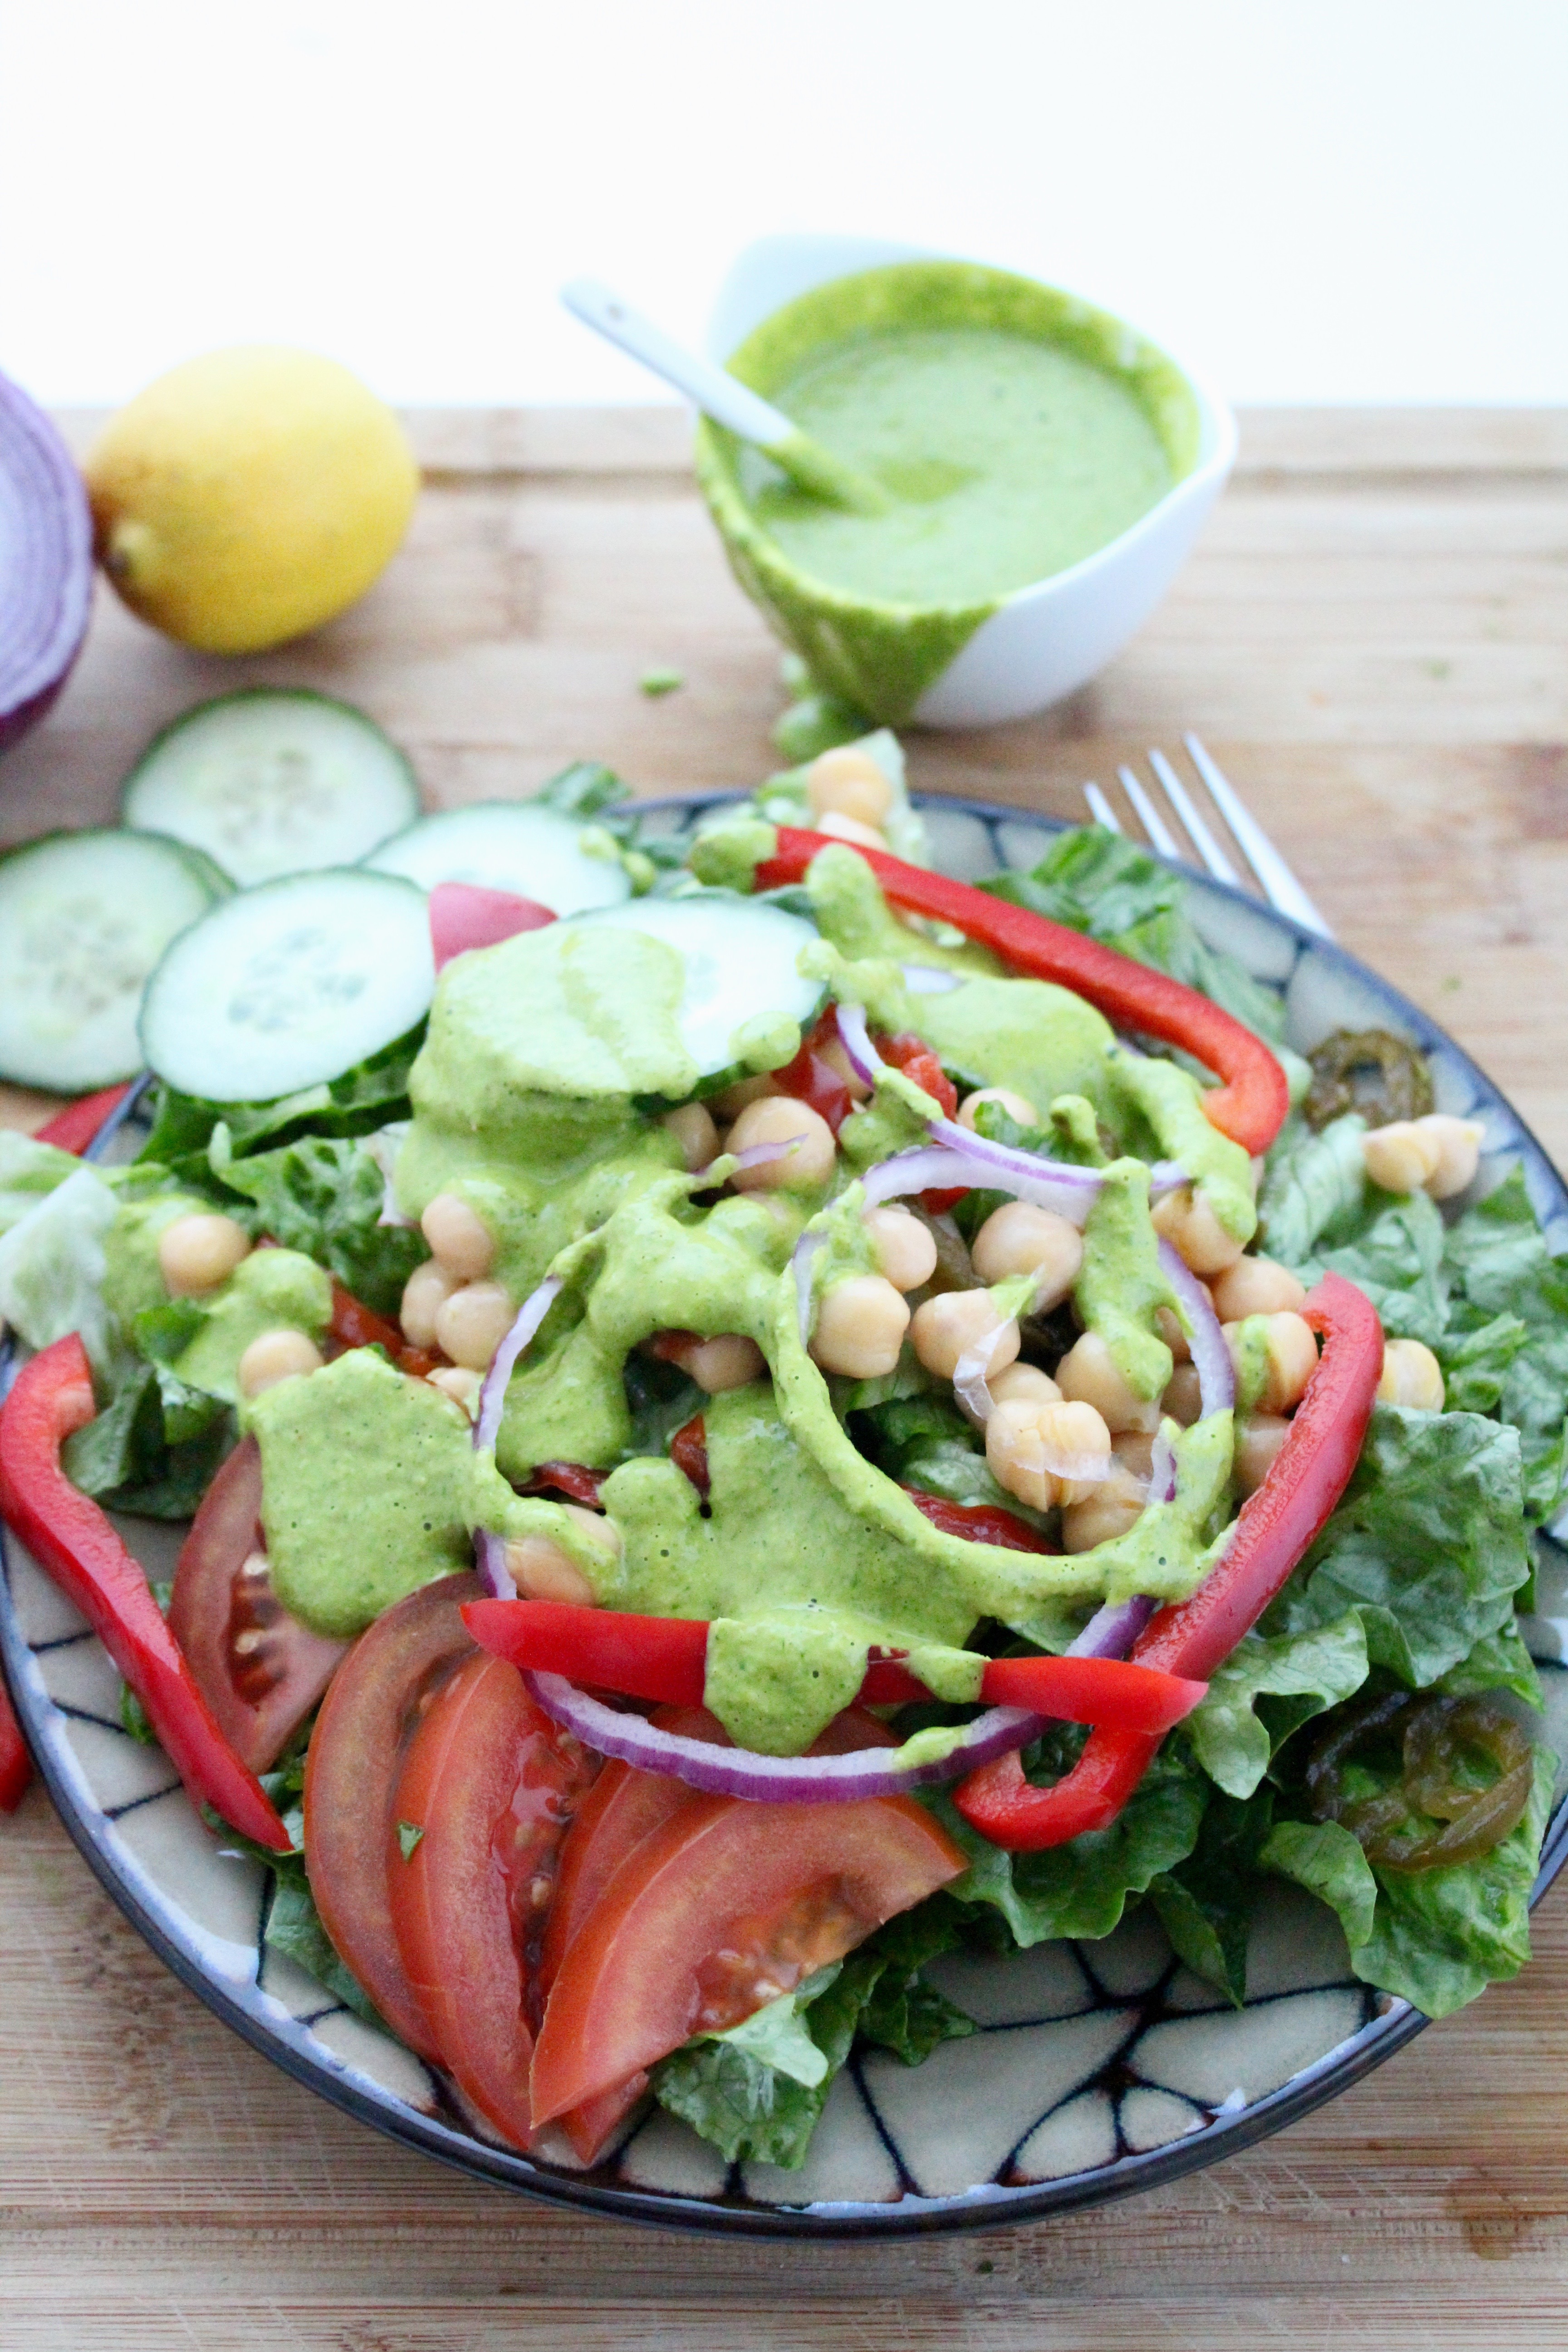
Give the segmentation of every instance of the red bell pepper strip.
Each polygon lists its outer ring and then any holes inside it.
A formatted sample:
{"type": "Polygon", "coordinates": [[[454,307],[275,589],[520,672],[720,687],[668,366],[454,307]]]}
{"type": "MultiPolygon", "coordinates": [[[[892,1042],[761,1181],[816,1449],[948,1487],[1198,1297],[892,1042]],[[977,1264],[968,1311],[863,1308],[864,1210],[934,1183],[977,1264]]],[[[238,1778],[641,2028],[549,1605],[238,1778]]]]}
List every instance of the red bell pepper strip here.
{"type": "Polygon", "coordinates": [[[1035,1554],[1050,1554],[1055,1549],[1036,1530],[1003,1507],[958,1504],[908,1484],[901,1488],[925,1518],[942,1532],[968,1540],[1035,1554]]]}
{"type": "MultiPolygon", "coordinates": [[[[685,1706],[702,1704],[709,1627],[705,1621],[658,1618],[550,1601],[483,1600],[464,1605],[463,1621],[477,1643],[516,1664],[645,1700],[685,1706]]],[[[1204,1696],[1206,1685],[1116,1660],[1049,1656],[987,1662],[980,1693],[986,1704],[1026,1707],[1060,1719],[1111,1723],[1158,1736],[1189,1713],[1204,1696]]],[[[858,1697],[866,1704],[895,1704],[930,1695],[900,1660],[890,1658],[871,1662],[858,1697]]]]}
{"type": "MultiPolygon", "coordinates": [[[[1132,1648],[1132,1661],[1175,1675],[1207,1679],[1276,1597],[1335,1508],[1359,1460],[1381,1373],[1384,1340],[1377,1313],[1359,1288],[1331,1272],[1310,1295],[1300,1312],[1325,1339],[1321,1357],[1264,1485],[1245,1501],[1228,1550],[1190,1600],[1158,1611],[1132,1648]]],[[[1096,1729],[1074,1769],[1051,1787],[1036,1788],[1026,1780],[1016,1755],[999,1759],[967,1777],[954,1795],[958,1810],[993,1843],[1012,1851],[1037,1851],[1110,1825],[1134,1791],[1159,1743],[1157,1736],[1096,1729]]]]}
{"type": "Polygon", "coordinates": [[[371,1309],[334,1279],[330,1329],[331,1336],[345,1349],[379,1344],[404,1370],[422,1379],[440,1362],[440,1358],[407,1343],[398,1325],[371,1309]]]}
{"type": "Polygon", "coordinates": [[[45,1349],[24,1366],[0,1414],[0,1514],[93,1628],[121,1673],[142,1701],[154,1731],[194,1800],[211,1805],[232,1827],[258,1843],[283,1853],[290,1848],[289,1834],[258,1782],[228,1747],[163,1616],[143,1573],[98,1506],[71,1483],[59,1461],[62,1443],[97,1412],[88,1361],[80,1339],[73,1334],[45,1349]]]}
{"type": "Polygon", "coordinates": [[[79,1156],[94,1139],[101,1127],[128,1094],[133,1080],[85,1096],[68,1106],[37,1130],[35,1139],[79,1156]]]}
{"type": "MultiPolygon", "coordinates": [[[[1289,1109],[1287,1079],[1278,1058],[1252,1032],[1198,992],[1074,930],[978,889],[873,850],[860,850],[890,902],[920,914],[952,924],[1019,972],[1065,985],[1097,1006],[1116,1026],[1159,1038],[1185,1050],[1225,1082],[1205,1097],[1205,1110],[1212,1124],[1254,1155],[1268,1150],[1289,1109]]],[[[798,882],[832,837],[812,831],[781,826],[774,854],[756,868],[755,886],[760,891],[798,882]]]]}
{"type": "Polygon", "coordinates": [[[14,1813],[33,1778],[31,1759],[7,1693],[0,1684],[0,1811],[14,1813]]]}

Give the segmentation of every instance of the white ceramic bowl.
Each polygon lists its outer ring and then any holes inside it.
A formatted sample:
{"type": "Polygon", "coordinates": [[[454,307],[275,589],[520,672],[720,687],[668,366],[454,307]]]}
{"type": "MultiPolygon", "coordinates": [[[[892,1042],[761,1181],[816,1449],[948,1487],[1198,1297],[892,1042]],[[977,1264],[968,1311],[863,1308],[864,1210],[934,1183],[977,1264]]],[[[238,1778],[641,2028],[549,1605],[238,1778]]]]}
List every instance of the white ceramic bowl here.
{"type": "MultiPolygon", "coordinates": [[[[1114,656],[1148,618],[1172,583],[1234,464],[1237,439],[1235,417],[1226,404],[1179,362],[1200,419],[1197,461],[1158,504],[1114,541],[1077,564],[1014,593],[984,620],[914,706],[914,721],[940,728],[963,728],[1016,719],[1044,709],[1080,688],[1114,656]]],[[[821,284],[889,263],[952,258],[922,247],[838,235],[770,236],[741,254],[720,289],[709,327],[709,351],[722,362],[772,313],[821,284]]]]}

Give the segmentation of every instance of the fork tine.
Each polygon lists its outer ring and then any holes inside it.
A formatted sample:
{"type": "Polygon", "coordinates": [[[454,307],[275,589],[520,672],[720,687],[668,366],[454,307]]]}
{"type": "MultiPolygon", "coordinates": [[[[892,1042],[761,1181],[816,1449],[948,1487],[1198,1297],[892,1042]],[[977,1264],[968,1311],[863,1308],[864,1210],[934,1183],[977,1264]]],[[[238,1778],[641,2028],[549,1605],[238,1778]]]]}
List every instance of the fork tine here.
{"type": "Polygon", "coordinates": [[[1267,898],[1278,909],[1325,939],[1333,939],[1330,926],[1200,740],[1189,732],[1184,738],[1185,746],[1205,784],[1258,878],[1267,898]]]}
{"type": "Polygon", "coordinates": [[[1130,767],[1123,765],[1118,771],[1119,777],[1145,828],[1152,844],[1159,853],[1179,863],[1187,863],[1160,813],[1138,777],[1130,767]]]}
{"type": "Polygon", "coordinates": [[[1095,822],[1109,831],[1120,835],[1123,830],[1115,813],[1098,783],[1089,781],[1083,785],[1084,796],[1095,822]]]}
{"type": "Polygon", "coordinates": [[[1234,887],[1240,887],[1240,877],[1215,840],[1164,753],[1153,749],[1149,753],[1150,762],[1211,876],[1234,887]]]}

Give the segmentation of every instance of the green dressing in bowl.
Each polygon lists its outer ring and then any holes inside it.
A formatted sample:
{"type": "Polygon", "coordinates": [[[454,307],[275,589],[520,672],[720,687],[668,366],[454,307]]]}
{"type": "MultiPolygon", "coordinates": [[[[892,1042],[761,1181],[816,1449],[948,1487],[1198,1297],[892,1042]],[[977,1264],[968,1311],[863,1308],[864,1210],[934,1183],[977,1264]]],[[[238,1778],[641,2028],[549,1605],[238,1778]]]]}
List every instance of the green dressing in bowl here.
{"type": "Polygon", "coordinates": [[[1198,403],[1184,376],[1164,354],[1111,315],[1040,283],[968,263],[928,261],[896,264],[827,282],[774,312],[728,359],[729,370],[893,496],[887,513],[858,515],[801,492],[758,451],[709,423],[698,427],[698,472],[739,579],[803,655],[818,684],[888,721],[901,719],[984,619],[1009,597],[1083,561],[1131,529],[1195,466],[1200,435],[1198,403]]]}

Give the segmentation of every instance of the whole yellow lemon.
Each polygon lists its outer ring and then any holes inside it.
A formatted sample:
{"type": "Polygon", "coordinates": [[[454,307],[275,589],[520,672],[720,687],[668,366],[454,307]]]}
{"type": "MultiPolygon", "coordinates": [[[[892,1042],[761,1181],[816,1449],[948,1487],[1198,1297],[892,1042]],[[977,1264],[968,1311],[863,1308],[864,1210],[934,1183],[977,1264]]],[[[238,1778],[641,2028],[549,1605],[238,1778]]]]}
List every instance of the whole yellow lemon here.
{"type": "Polygon", "coordinates": [[[403,539],[418,489],[418,467],[398,419],[351,372],[327,358],[289,348],[257,345],[223,349],[184,363],[151,384],[109,422],[84,459],[100,561],[124,602],[143,619],[192,647],[233,654],[264,650],[323,624],[360,597],[381,572],[403,539]]]}

